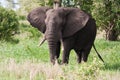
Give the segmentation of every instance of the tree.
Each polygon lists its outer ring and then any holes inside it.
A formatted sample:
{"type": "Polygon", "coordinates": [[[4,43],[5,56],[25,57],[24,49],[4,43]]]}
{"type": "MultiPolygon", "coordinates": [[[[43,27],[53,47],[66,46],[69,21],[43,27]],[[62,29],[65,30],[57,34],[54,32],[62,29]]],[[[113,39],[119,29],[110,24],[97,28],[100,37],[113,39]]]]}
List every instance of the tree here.
{"type": "Polygon", "coordinates": [[[120,7],[120,4],[119,6],[120,2],[119,0],[102,0],[98,1],[94,0],[94,7],[93,11],[92,11],[95,18],[97,22],[97,25],[101,27],[100,28],[103,30],[105,30],[106,34],[106,39],[112,41],[118,40],[117,39],[120,34],[120,9],[119,11],[120,7]]]}
{"type": "Polygon", "coordinates": [[[14,35],[14,34],[18,32],[19,28],[19,24],[17,15],[16,15],[15,11],[1,7],[0,8],[0,39],[3,38],[4,39],[9,38],[14,35]]]}
{"type": "Polygon", "coordinates": [[[59,0],[54,0],[53,5],[54,10],[55,9],[59,7],[61,7],[61,2],[63,1],[59,0]]]}
{"type": "Polygon", "coordinates": [[[62,2],[63,6],[68,7],[75,7],[82,8],[80,9],[87,11],[85,12],[91,13],[92,8],[93,0],[62,0],[62,2]]]}
{"type": "Polygon", "coordinates": [[[37,7],[44,6],[52,6],[53,4],[53,0],[17,0],[19,1],[20,9],[18,10],[20,14],[20,15],[24,15],[28,13],[28,12],[37,7]]]}

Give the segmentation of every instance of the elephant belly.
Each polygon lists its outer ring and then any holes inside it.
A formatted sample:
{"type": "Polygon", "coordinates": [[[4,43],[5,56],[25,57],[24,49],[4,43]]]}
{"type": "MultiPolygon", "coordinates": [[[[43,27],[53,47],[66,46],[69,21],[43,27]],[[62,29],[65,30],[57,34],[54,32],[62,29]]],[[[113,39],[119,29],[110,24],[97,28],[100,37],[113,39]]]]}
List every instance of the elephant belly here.
{"type": "Polygon", "coordinates": [[[75,40],[74,49],[75,49],[79,50],[84,49],[88,46],[92,46],[93,45],[96,34],[95,33],[91,31],[87,31],[86,29],[87,28],[83,29],[77,32],[75,36],[75,40]]]}

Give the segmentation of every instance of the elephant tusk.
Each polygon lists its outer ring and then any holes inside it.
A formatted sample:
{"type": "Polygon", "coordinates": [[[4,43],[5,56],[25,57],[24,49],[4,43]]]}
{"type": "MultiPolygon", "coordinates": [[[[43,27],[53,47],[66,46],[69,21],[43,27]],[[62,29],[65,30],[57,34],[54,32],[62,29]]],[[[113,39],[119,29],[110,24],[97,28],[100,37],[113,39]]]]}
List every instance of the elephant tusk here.
{"type": "Polygon", "coordinates": [[[40,42],[38,46],[40,46],[44,43],[46,39],[44,37],[40,42]]]}

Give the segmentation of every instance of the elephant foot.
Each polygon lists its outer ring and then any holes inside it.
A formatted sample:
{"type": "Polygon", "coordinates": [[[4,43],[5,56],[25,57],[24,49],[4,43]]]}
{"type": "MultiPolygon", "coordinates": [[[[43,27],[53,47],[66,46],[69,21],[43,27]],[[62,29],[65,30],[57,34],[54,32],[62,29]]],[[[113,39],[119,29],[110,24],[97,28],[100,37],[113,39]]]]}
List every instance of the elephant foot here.
{"type": "Polygon", "coordinates": [[[81,59],[77,59],[77,61],[80,65],[81,62],[81,59]]]}
{"type": "Polygon", "coordinates": [[[68,62],[69,64],[68,59],[64,60],[63,59],[62,64],[68,64],[68,62]]]}
{"type": "Polygon", "coordinates": [[[54,66],[56,64],[60,64],[61,66],[62,62],[60,59],[51,59],[51,62],[54,66]]]}
{"type": "Polygon", "coordinates": [[[87,62],[88,58],[88,55],[90,54],[84,54],[83,57],[82,61],[87,62]]]}
{"type": "Polygon", "coordinates": [[[55,64],[55,60],[54,59],[50,59],[50,62],[54,65],[55,64]]]}
{"type": "Polygon", "coordinates": [[[80,63],[81,63],[82,59],[82,54],[78,54],[80,55],[77,55],[77,62],[80,63]]]}

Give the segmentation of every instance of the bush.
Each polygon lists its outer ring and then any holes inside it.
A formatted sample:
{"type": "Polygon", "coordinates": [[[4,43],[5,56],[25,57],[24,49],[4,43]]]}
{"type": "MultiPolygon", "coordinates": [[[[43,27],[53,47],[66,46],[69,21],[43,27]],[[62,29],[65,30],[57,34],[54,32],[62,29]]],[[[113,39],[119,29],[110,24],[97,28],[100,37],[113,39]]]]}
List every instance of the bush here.
{"type": "Polygon", "coordinates": [[[17,33],[19,24],[18,19],[16,13],[12,10],[6,9],[2,7],[0,7],[0,40],[2,38],[3,39],[8,38],[9,36],[9,38],[16,33],[17,33]]]}
{"type": "Polygon", "coordinates": [[[104,30],[105,32],[105,36],[106,40],[113,41],[119,40],[118,39],[118,38],[120,34],[120,12],[119,7],[120,7],[119,3],[120,4],[119,0],[100,0],[99,2],[96,0],[95,0],[93,5],[94,7],[92,13],[94,17],[96,20],[97,25],[101,28],[100,29],[104,30]]]}
{"type": "Polygon", "coordinates": [[[26,17],[22,15],[19,15],[19,20],[26,20],[26,17]]]}
{"type": "Polygon", "coordinates": [[[20,33],[30,33],[26,36],[29,38],[33,38],[37,39],[41,36],[42,36],[41,32],[36,28],[32,27],[33,26],[26,24],[28,23],[20,23],[20,33]]]}

